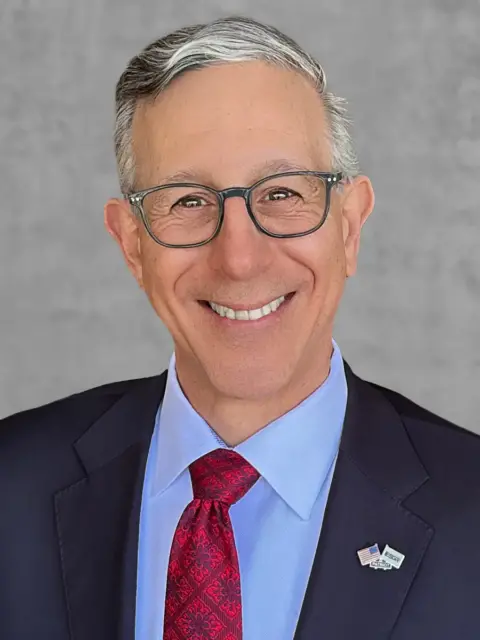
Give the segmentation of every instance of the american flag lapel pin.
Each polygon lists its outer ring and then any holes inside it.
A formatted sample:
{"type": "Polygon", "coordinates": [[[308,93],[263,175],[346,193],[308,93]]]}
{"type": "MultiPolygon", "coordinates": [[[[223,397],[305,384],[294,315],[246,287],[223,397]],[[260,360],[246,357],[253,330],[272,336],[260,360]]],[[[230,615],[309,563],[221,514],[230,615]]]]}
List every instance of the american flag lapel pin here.
{"type": "Polygon", "coordinates": [[[377,542],[374,545],[357,551],[357,555],[362,566],[370,565],[373,561],[379,559],[381,555],[377,542]]]}

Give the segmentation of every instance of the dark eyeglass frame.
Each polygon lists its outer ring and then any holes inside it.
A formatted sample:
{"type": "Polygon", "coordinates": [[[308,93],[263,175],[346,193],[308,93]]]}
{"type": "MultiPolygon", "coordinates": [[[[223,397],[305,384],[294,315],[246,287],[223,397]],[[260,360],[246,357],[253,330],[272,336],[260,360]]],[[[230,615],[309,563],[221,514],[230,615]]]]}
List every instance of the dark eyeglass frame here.
{"type": "Polygon", "coordinates": [[[160,245],[170,248],[191,248],[206,245],[220,233],[224,217],[224,208],[225,200],[230,197],[243,197],[249,216],[257,229],[268,236],[276,238],[290,238],[306,236],[318,230],[326,220],[330,209],[331,195],[332,188],[340,183],[344,175],[340,172],[324,172],[303,170],[297,171],[282,172],[264,177],[249,187],[232,187],[220,190],[197,183],[171,183],[153,187],[130,194],[124,194],[124,198],[128,200],[137,216],[138,214],[151,238],[160,245]],[[324,180],[326,187],[326,203],[324,215],[319,223],[310,231],[288,234],[277,234],[269,231],[262,226],[255,217],[251,205],[251,194],[259,185],[274,178],[293,175],[311,175],[316,176],[324,180]],[[150,228],[143,206],[144,198],[151,193],[173,187],[191,187],[204,189],[216,195],[219,205],[219,213],[217,226],[214,232],[207,240],[191,244],[172,244],[166,243],[157,238],[150,228]]]}

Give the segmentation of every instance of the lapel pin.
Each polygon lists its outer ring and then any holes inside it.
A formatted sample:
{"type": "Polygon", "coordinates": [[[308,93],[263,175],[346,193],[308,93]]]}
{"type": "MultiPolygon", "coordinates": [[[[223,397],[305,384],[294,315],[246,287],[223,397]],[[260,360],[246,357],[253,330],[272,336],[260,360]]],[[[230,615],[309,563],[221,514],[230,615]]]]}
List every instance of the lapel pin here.
{"type": "Polygon", "coordinates": [[[392,569],[392,565],[386,561],[381,557],[371,562],[373,563],[370,563],[369,567],[376,570],[390,570],[392,569]]]}
{"type": "Polygon", "coordinates": [[[377,570],[379,569],[386,570],[391,570],[392,568],[399,569],[401,566],[406,556],[392,548],[388,545],[386,545],[380,557],[376,558],[369,564],[370,568],[377,570]]]}
{"type": "Polygon", "coordinates": [[[380,558],[381,556],[378,544],[374,544],[373,546],[365,548],[356,552],[362,566],[370,565],[374,561],[380,558]]]}

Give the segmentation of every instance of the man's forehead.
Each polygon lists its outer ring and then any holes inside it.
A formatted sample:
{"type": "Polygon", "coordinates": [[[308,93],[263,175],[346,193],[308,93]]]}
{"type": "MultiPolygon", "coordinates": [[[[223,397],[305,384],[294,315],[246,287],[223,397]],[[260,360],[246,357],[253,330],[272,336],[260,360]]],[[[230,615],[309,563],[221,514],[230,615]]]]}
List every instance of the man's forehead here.
{"type": "Polygon", "coordinates": [[[251,101],[243,101],[228,94],[195,109],[196,100],[189,94],[189,101],[179,94],[178,87],[171,94],[138,104],[133,125],[133,152],[136,161],[138,189],[164,183],[196,182],[221,188],[226,184],[250,185],[263,177],[284,171],[305,170],[329,171],[331,154],[323,106],[320,98],[308,87],[308,99],[281,93],[273,98],[265,93],[251,101]],[[213,103],[216,109],[214,118],[211,107],[213,103]]]}
{"type": "Polygon", "coordinates": [[[142,99],[137,103],[132,123],[137,143],[143,147],[170,147],[199,143],[203,144],[224,139],[232,145],[249,144],[259,138],[271,142],[273,137],[291,138],[296,145],[301,137],[305,143],[311,137],[325,132],[327,124],[323,101],[309,82],[294,72],[261,66],[262,72],[255,82],[245,68],[227,64],[225,68],[203,69],[194,73],[185,73],[155,97],[142,99]],[[213,77],[201,75],[214,72],[213,77]],[[220,72],[225,74],[219,78],[215,75],[220,72]]]}
{"type": "Polygon", "coordinates": [[[167,183],[192,182],[223,188],[225,183],[231,186],[234,182],[239,186],[247,186],[266,176],[284,172],[310,170],[331,171],[330,141],[324,131],[312,131],[309,136],[307,131],[283,131],[280,136],[273,132],[267,136],[259,135],[248,138],[233,134],[236,138],[232,144],[222,141],[221,136],[211,141],[207,141],[201,136],[176,137],[171,129],[165,137],[158,130],[165,124],[160,121],[155,135],[144,129],[135,131],[133,150],[135,160],[138,189],[167,183]]]}

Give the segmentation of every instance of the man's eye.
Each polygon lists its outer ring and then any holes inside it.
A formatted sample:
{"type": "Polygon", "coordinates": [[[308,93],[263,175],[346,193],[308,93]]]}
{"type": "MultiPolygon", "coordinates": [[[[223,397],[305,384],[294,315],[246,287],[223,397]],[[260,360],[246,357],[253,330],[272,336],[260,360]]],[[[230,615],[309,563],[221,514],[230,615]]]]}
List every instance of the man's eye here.
{"type": "Polygon", "coordinates": [[[206,202],[203,199],[198,197],[188,196],[189,197],[184,197],[178,200],[174,205],[175,206],[179,205],[187,208],[191,208],[195,206],[195,203],[199,203],[201,200],[204,204],[206,202]]]}
{"type": "Polygon", "coordinates": [[[267,199],[270,199],[274,201],[277,200],[283,200],[288,198],[292,196],[299,196],[296,193],[288,189],[277,189],[267,194],[267,199]]]}

